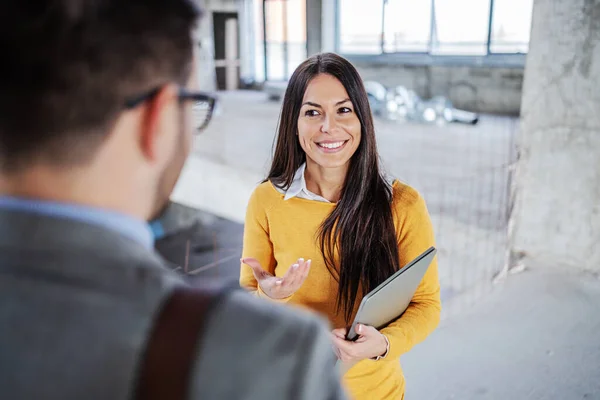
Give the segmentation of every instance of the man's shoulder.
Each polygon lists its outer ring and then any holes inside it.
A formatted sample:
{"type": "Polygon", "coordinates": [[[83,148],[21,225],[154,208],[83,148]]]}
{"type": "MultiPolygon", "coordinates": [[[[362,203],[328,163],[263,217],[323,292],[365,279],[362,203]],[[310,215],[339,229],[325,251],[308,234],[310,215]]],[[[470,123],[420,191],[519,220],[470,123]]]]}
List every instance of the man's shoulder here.
{"type": "Polygon", "coordinates": [[[255,297],[242,290],[234,290],[224,297],[222,302],[215,311],[215,318],[218,318],[222,328],[229,324],[238,327],[242,324],[248,324],[244,326],[250,335],[253,331],[262,332],[269,328],[276,328],[276,332],[271,335],[286,335],[290,339],[288,335],[300,337],[315,331],[325,332],[328,328],[325,320],[307,311],[279,304],[255,297]]]}
{"type": "MultiPolygon", "coordinates": [[[[326,324],[322,319],[306,312],[256,298],[242,291],[233,291],[224,298],[210,314],[206,322],[206,328],[200,350],[196,374],[199,378],[193,391],[206,397],[248,399],[273,398],[286,398],[292,389],[303,385],[302,392],[324,392],[330,383],[311,378],[314,372],[329,377],[334,376],[334,356],[327,333],[326,324]]],[[[303,399],[308,397],[298,396],[303,399]]]]}

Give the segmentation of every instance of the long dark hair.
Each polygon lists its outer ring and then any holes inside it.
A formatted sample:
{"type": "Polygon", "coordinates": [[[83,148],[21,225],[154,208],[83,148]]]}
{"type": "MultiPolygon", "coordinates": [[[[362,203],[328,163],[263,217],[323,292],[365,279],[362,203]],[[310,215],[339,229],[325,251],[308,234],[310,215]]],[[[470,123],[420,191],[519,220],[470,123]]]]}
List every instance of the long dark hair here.
{"type": "Polygon", "coordinates": [[[361,139],[358,147],[350,162],[339,202],[322,224],[317,237],[327,268],[339,284],[337,311],[343,310],[346,321],[350,321],[354,311],[357,296],[370,291],[399,269],[399,259],[392,207],[392,190],[380,170],[373,121],[367,95],[358,72],[347,60],[333,53],[317,54],[306,60],[295,70],[288,84],[282,107],[272,165],[267,180],[286,191],[291,184],[297,169],[306,161],[306,156],[297,139],[297,124],[304,94],[309,82],[319,74],[328,74],[340,81],[347,91],[361,125],[361,139]],[[336,251],[339,256],[339,270],[335,267],[336,251]]]}

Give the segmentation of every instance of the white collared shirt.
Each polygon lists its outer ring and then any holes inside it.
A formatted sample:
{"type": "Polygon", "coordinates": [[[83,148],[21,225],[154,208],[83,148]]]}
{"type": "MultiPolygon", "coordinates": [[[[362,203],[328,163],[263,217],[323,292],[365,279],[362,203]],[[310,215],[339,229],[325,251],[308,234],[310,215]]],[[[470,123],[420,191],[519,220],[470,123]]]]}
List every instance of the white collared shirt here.
{"type": "Polygon", "coordinates": [[[279,189],[280,192],[285,195],[283,200],[288,200],[292,198],[296,197],[304,199],[330,203],[330,201],[321,196],[314,193],[307,189],[305,177],[306,163],[303,163],[298,169],[295,174],[294,178],[290,186],[286,191],[279,189]]]}
{"type": "MultiPolygon", "coordinates": [[[[322,202],[331,203],[331,202],[323,197],[312,192],[307,188],[306,184],[305,173],[306,167],[306,163],[303,163],[297,170],[290,186],[287,191],[280,188],[276,188],[280,193],[284,194],[284,200],[288,200],[295,197],[310,200],[318,201],[322,202]]],[[[393,185],[394,179],[386,175],[386,182],[391,186],[393,185]]]]}

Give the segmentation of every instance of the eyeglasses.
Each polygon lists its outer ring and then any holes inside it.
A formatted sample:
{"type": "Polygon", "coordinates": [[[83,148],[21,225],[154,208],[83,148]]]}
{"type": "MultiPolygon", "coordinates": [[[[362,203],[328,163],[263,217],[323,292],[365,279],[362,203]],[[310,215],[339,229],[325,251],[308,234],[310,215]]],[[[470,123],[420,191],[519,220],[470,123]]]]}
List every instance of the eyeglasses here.
{"type": "MultiPolygon", "coordinates": [[[[183,88],[178,91],[179,102],[190,101],[194,102],[192,109],[194,122],[196,126],[197,132],[203,131],[208,125],[211,119],[217,100],[217,98],[207,93],[201,92],[189,91],[183,88]]],[[[130,99],[126,101],[125,106],[126,109],[133,109],[149,99],[156,95],[161,88],[155,88],[149,92],[139,96],[130,99]]]]}

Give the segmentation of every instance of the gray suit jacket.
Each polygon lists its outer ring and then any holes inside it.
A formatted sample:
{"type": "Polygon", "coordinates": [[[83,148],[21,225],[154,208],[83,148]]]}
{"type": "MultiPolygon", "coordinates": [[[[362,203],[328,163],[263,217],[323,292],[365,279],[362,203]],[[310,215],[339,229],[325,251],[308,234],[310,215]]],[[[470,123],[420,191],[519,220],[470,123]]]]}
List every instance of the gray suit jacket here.
{"type": "MultiPolygon", "coordinates": [[[[107,229],[72,220],[18,212],[0,211],[0,397],[9,400],[54,399],[130,399],[134,389],[139,361],[153,320],[159,307],[174,286],[182,284],[178,276],[164,268],[161,258],[137,243],[107,229]]],[[[193,399],[344,399],[334,367],[333,353],[324,324],[313,317],[256,299],[241,291],[234,291],[211,312],[195,364],[191,391],[193,399]]]]}

